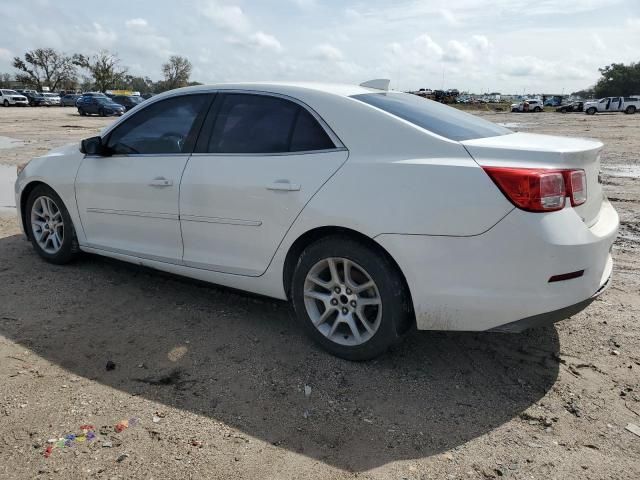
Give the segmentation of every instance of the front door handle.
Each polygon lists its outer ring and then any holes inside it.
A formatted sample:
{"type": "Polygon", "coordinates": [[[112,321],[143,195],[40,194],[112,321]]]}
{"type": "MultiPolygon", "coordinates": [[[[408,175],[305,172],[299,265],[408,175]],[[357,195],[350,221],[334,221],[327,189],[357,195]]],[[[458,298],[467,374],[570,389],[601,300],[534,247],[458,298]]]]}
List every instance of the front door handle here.
{"type": "Polygon", "coordinates": [[[302,187],[298,184],[294,184],[287,180],[277,180],[267,187],[268,190],[279,191],[299,191],[302,187]]]}
{"type": "Polygon", "coordinates": [[[171,186],[173,185],[173,181],[164,177],[155,177],[149,184],[150,186],[165,187],[171,186]]]}

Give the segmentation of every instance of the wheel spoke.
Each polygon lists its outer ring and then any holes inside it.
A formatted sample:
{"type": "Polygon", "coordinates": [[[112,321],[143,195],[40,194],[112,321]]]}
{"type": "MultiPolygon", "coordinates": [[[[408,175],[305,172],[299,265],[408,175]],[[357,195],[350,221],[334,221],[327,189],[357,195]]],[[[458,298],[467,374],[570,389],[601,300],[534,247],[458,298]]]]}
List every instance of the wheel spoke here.
{"type": "Polygon", "coordinates": [[[352,264],[350,260],[344,259],[343,264],[344,282],[347,287],[353,290],[354,286],[355,288],[355,284],[353,281],[351,277],[351,272],[352,264]]]}
{"type": "Polygon", "coordinates": [[[336,263],[334,258],[328,258],[327,261],[330,270],[331,278],[331,282],[335,284],[341,283],[340,282],[340,278],[338,274],[336,263]]]}
{"type": "Polygon", "coordinates": [[[56,250],[60,248],[62,242],[61,242],[57,232],[54,231],[52,235],[51,234],[52,241],[52,245],[56,250]]]}
{"type": "Polygon", "coordinates": [[[324,302],[326,304],[328,303],[332,295],[326,294],[312,290],[307,290],[304,292],[304,296],[310,298],[324,302]]]}
{"type": "Polygon", "coordinates": [[[321,325],[326,322],[329,317],[337,311],[335,308],[331,307],[327,308],[326,308],[322,315],[317,320],[313,322],[316,327],[320,326],[321,325]]]}
{"type": "Polygon", "coordinates": [[[354,286],[352,289],[355,293],[360,293],[375,286],[374,282],[371,280],[369,280],[364,283],[359,285],[354,286]]]}
{"type": "Polygon", "coordinates": [[[329,332],[326,336],[329,338],[333,336],[335,333],[340,323],[343,323],[343,320],[338,316],[334,321],[334,322],[329,332]]]}
{"type": "Polygon", "coordinates": [[[361,335],[358,329],[354,317],[353,319],[353,315],[349,314],[346,318],[346,322],[350,329],[355,339],[358,343],[361,343],[362,341],[361,335]]]}
{"type": "Polygon", "coordinates": [[[314,283],[322,288],[327,290],[331,290],[332,284],[331,282],[326,282],[322,280],[316,276],[311,276],[311,274],[308,278],[308,280],[314,283]]]}
{"type": "Polygon", "coordinates": [[[47,201],[48,200],[44,197],[41,197],[40,199],[40,203],[42,211],[45,217],[46,218],[50,217],[51,213],[50,214],[49,207],[47,201]]]}
{"type": "Polygon", "coordinates": [[[376,306],[380,305],[381,302],[379,298],[359,298],[358,301],[358,305],[363,307],[366,306],[376,306]]]}

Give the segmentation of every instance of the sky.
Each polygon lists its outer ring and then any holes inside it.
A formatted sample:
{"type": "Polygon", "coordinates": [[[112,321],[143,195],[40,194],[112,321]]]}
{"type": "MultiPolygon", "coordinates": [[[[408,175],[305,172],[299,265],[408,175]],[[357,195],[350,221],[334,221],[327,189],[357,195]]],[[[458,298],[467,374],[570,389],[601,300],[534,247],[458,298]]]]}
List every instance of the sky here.
{"type": "Polygon", "coordinates": [[[274,80],[317,81],[358,83],[375,78],[390,78],[392,87],[398,90],[456,88],[462,91],[516,93],[568,93],[593,85],[599,77],[598,68],[614,62],[640,62],[640,0],[370,0],[366,1],[314,0],[127,0],[94,1],[86,0],[0,0],[3,21],[0,31],[0,72],[16,72],[11,66],[12,58],[36,47],[51,47],[67,53],[91,54],[103,49],[116,52],[132,74],[161,79],[161,64],[174,54],[188,57],[193,65],[192,80],[208,83],[274,80]]]}

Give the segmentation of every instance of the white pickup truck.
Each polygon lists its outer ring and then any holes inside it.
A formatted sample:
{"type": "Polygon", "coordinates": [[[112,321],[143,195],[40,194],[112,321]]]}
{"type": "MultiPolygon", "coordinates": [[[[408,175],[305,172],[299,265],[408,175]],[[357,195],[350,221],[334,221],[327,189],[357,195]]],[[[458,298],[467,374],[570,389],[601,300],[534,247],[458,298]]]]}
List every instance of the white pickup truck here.
{"type": "Polygon", "coordinates": [[[640,109],[640,96],[633,96],[629,97],[607,97],[594,101],[588,101],[584,103],[584,110],[586,114],[593,115],[597,112],[623,112],[627,114],[633,114],[640,109]]]}

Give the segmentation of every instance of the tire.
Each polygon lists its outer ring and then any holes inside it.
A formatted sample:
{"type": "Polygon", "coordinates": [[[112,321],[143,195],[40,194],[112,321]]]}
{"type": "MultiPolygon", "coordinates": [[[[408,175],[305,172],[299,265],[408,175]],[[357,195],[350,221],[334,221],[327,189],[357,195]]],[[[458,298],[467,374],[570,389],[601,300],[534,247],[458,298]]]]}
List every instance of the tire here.
{"type": "Polygon", "coordinates": [[[81,108],[78,108],[78,112],[80,116],[86,116],[86,112],[81,108]]]}
{"type": "Polygon", "coordinates": [[[26,202],[25,217],[25,227],[28,235],[38,255],[48,262],[59,265],[69,263],[78,255],[79,249],[75,232],[71,218],[68,211],[59,196],[49,187],[45,185],[39,185],[31,192],[26,202]],[[52,220],[57,222],[53,229],[45,228],[38,228],[35,222],[39,222],[49,225],[52,220]],[[43,201],[48,205],[47,209],[43,209],[43,201]],[[34,231],[34,227],[39,229],[34,231]]]}
{"type": "Polygon", "coordinates": [[[595,107],[591,107],[587,109],[586,112],[587,115],[594,115],[596,113],[596,109],[595,107]]]}
{"type": "Polygon", "coordinates": [[[106,115],[104,110],[102,109],[101,108],[98,112],[98,113],[101,117],[105,117],[106,115]]]}
{"type": "Polygon", "coordinates": [[[5,99],[3,103],[4,107],[9,107],[9,101],[5,99]]]}
{"type": "Polygon", "coordinates": [[[337,235],[321,239],[307,247],[300,256],[294,272],[290,291],[296,316],[306,334],[323,348],[334,355],[347,360],[362,361],[377,357],[399,342],[414,324],[409,296],[402,277],[397,268],[387,256],[348,236],[337,235]],[[350,281],[345,280],[345,265],[349,265],[350,281]],[[366,284],[373,285],[357,293],[356,288],[366,284]],[[312,298],[309,293],[320,295],[323,299],[312,298]],[[315,326],[312,318],[316,319],[319,326],[315,326]],[[318,285],[317,280],[321,281],[325,286],[318,285]],[[330,263],[334,266],[332,275],[330,263]],[[360,321],[360,315],[367,319],[360,321]],[[354,334],[353,325],[358,333],[354,334]],[[365,328],[365,320],[369,328],[365,328]]]}
{"type": "Polygon", "coordinates": [[[533,111],[536,113],[538,113],[542,111],[542,108],[540,107],[535,107],[533,111]]]}
{"type": "Polygon", "coordinates": [[[568,113],[567,109],[564,109],[564,108],[559,111],[564,114],[568,113]]]}
{"type": "Polygon", "coordinates": [[[636,110],[636,107],[634,106],[628,106],[625,111],[625,113],[630,114],[635,114],[636,110]]]}

